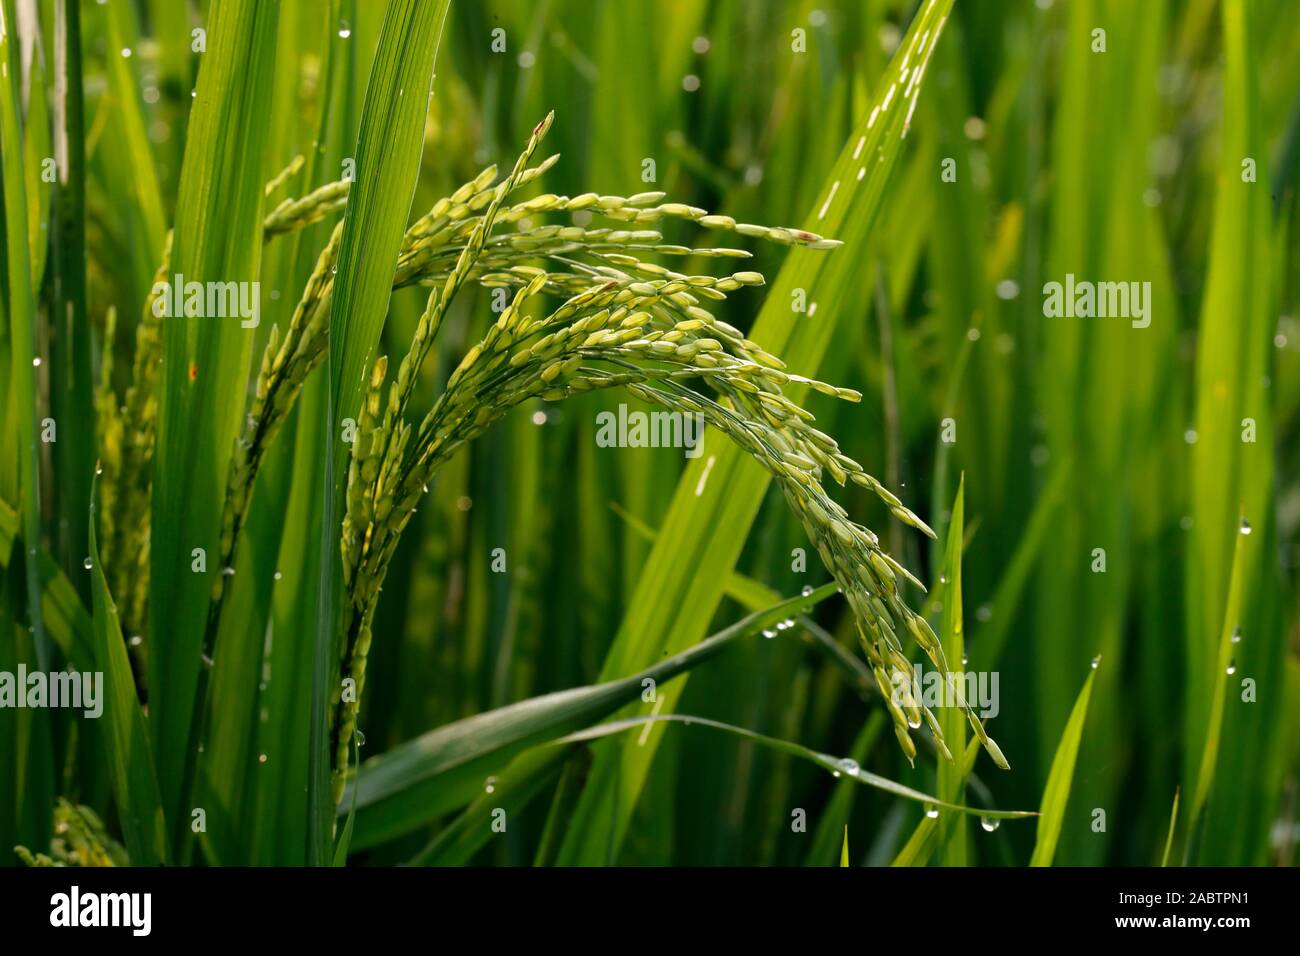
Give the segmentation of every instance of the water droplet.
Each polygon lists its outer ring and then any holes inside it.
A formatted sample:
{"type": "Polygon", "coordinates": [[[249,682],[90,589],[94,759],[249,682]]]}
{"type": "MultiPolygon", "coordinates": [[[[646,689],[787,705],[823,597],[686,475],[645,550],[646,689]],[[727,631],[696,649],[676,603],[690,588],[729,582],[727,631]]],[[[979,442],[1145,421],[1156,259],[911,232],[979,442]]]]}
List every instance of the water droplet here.
{"type": "Polygon", "coordinates": [[[265,764],[267,761],[267,756],[265,753],[261,753],[258,758],[259,764],[265,764]]]}
{"type": "Polygon", "coordinates": [[[132,55],[132,50],[129,48],[124,48],[120,51],[123,58],[130,58],[132,55]]]}
{"type": "Polygon", "coordinates": [[[495,792],[496,780],[496,776],[489,776],[485,783],[485,792],[489,794],[495,792]]]}
{"type": "Polygon", "coordinates": [[[939,815],[939,811],[937,807],[930,804],[925,804],[925,816],[930,819],[937,819],[939,815]]]}
{"type": "Polygon", "coordinates": [[[1226,674],[1230,676],[1235,674],[1236,670],[1235,659],[1231,659],[1226,669],[1226,674]]]}
{"type": "Polygon", "coordinates": [[[993,613],[991,605],[987,603],[980,605],[976,612],[976,616],[977,620],[983,623],[989,621],[991,618],[993,613]]]}
{"type": "Polygon", "coordinates": [[[354,734],[357,746],[360,747],[364,746],[366,742],[365,734],[357,727],[354,734]]]}
{"type": "Polygon", "coordinates": [[[282,574],[279,570],[275,571],[273,576],[273,580],[278,581],[282,579],[282,574]]]}
{"type": "Polygon", "coordinates": [[[1251,526],[1245,518],[1241,518],[1240,531],[1242,535],[1249,535],[1252,530],[1251,526]]]}
{"type": "Polygon", "coordinates": [[[1091,668],[1095,670],[1099,667],[1101,657],[1102,656],[1098,655],[1092,659],[1091,664],[1091,668]]]}
{"type": "Polygon", "coordinates": [[[1242,638],[1242,634],[1240,626],[1237,626],[1232,633],[1230,639],[1231,643],[1239,643],[1242,638]]]}
{"type": "Polygon", "coordinates": [[[227,566],[222,569],[223,576],[231,577],[235,575],[235,568],[227,566]]]}
{"type": "Polygon", "coordinates": [[[1000,820],[986,817],[980,817],[980,823],[983,830],[991,833],[997,830],[1000,824],[1000,820]]]}
{"type": "Polygon", "coordinates": [[[37,356],[38,357],[33,357],[32,362],[33,367],[40,367],[42,363],[41,357],[37,356]]]}
{"type": "Polygon", "coordinates": [[[769,639],[774,639],[777,635],[776,630],[770,629],[764,629],[762,632],[763,637],[769,639]]]}
{"type": "Polygon", "coordinates": [[[857,762],[851,758],[844,758],[839,761],[839,766],[844,773],[850,776],[856,776],[859,772],[859,766],[857,762]]]}
{"type": "Polygon", "coordinates": [[[969,662],[968,654],[963,653],[962,658],[962,663],[963,667],[967,666],[969,662]]]}
{"type": "Polygon", "coordinates": [[[343,39],[348,39],[351,35],[352,32],[348,23],[346,21],[342,22],[338,31],[338,36],[343,39]]]}
{"type": "Polygon", "coordinates": [[[133,647],[141,645],[143,641],[142,636],[137,634],[130,637],[128,643],[133,647]]]}
{"type": "Polygon", "coordinates": [[[919,729],[922,723],[922,718],[918,715],[914,717],[909,716],[907,720],[908,726],[912,729],[919,729]]]}
{"type": "Polygon", "coordinates": [[[103,469],[101,465],[96,466],[95,474],[98,476],[103,474],[103,469]]]}
{"type": "Polygon", "coordinates": [[[83,567],[87,570],[89,570],[93,567],[93,563],[91,557],[87,556],[83,561],[83,567]]]}
{"type": "Polygon", "coordinates": [[[815,588],[809,585],[805,585],[801,590],[801,595],[806,597],[812,594],[815,588]]]}

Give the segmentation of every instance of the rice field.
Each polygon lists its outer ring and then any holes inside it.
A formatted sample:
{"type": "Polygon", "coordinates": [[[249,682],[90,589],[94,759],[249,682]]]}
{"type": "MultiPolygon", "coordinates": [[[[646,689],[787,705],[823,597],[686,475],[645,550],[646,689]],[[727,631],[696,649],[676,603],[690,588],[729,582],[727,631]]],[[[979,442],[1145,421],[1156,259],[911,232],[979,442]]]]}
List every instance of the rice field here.
{"type": "Polygon", "coordinates": [[[1300,36],[1286,0],[279,0],[0,0],[0,246],[0,861],[9,866],[1291,866],[1300,836],[1300,633],[1295,574],[1300,562],[1300,36]]]}

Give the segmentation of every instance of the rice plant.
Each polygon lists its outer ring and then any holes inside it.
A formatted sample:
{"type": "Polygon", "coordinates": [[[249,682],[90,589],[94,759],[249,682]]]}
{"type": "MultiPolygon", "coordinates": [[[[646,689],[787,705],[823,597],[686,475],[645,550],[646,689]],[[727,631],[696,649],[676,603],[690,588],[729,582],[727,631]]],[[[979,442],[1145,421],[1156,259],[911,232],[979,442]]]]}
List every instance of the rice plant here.
{"type": "Polygon", "coordinates": [[[0,780],[0,854],[20,865],[970,865],[1290,863],[1295,842],[1294,468],[1294,320],[1297,43],[1282,3],[788,3],[682,0],[667,20],[650,0],[595,5],[413,0],[310,2],[0,1],[0,129],[6,254],[0,425],[15,452],[0,466],[0,780]],[[648,422],[650,439],[597,437],[604,422],[648,422]],[[1053,282],[1071,310],[1048,307],[1053,282]]]}

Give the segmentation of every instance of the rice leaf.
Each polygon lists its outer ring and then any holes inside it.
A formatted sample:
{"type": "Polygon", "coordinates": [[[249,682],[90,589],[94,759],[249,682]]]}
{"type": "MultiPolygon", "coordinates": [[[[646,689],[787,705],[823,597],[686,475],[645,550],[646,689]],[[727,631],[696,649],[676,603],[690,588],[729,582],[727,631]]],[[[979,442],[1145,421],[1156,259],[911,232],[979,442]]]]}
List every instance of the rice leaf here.
{"type": "MultiPolygon", "coordinates": [[[[944,565],[944,583],[943,608],[939,633],[946,658],[954,669],[965,671],[962,595],[962,548],[964,529],[964,500],[965,474],[960,477],[947,531],[944,565]]],[[[956,818],[942,821],[943,861],[946,866],[965,866],[967,861],[967,836],[964,819],[956,818]]],[[[956,803],[964,802],[964,775],[954,762],[940,761],[937,768],[937,792],[942,799],[956,803]]],[[[945,744],[956,754],[966,743],[966,716],[962,709],[954,706],[944,707],[939,716],[945,744]]],[[[960,688],[960,679],[954,686],[960,688]]]]}
{"type": "Polygon", "coordinates": [[[1169,866],[1178,820],[1181,790],[1176,788],[1171,811],[1166,841],[1160,864],[1162,868],[1169,866]]]}
{"type": "Polygon", "coordinates": [[[158,865],[167,863],[170,855],[165,817],[151,755],[148,728],[137,697],[134,681],[114,603],[107,587],[96,544],[95,508],[92,503],[88,530],[90,571],[94,609],[94,669],[102,674],[101,698],[109,767],[117,809],[131,862],[136,865],[158,865]]]}
{"type": "MultiPolygon", "coordinates": [[[[923,37],[927,44],[922,60],[934,49],[951,5],[950,0],[929,0],[918,13],[895,58],[878,85],[873,104],[844,146],[807,220],[807,227],[843,240],[845,247],[821,258],[812,251],[793,250],[772,287],[750,337],[794,366],[814,373],[829,346],[840,305],[851,287],[857,295],[860,257],[868,241],[922,84],[914,78],[909,97],[903,98],[894,74],[923,37]],[[803,288],[826,320],[813,323],[789,308],[794,289],[803,288]]],[[[752,466],[742,450],[725,444],[687,467],[629,605],[636,609],[624,621],[605,660],[602,677],[626,673],[699,640],[720,601],[726,576],[733,568],[769,483],[769,475],[752,466]],[[695,573],[700,566],[712,569],[707,576],[695,573]]],[[[596,865],[606,860],[610,846],[621,842],[657,746],[660,731],[652,726],[645,741],[617,741],[598,749],[589,786],[582,796],[560,856],[560,863],[596,865]],[[606,795],[616,789],[624,796],[616,813],[606,795]]],[[[666,692],[657,712],[670,713],[682,692],[682,681],[666,692]]]]}
{"type": "Polygon", "coordinates": [[[1059,742],[1045,786],[1038,826],[1036,843],[1029,866],[1051,866],[1068,805],[1075,764],[1087,716],[1088,706],[1098,662],[1094,661],[1093,668],[1089,673],[1077,698],[1059,742]]]}
{"type": "Polygon", "coordinates": [[[0,63],[6,67],[0,74],[0,159],[2,163],[4,198],[9,332],[11,344],[11,384],[17,403],[22,522],[22,539],[28,558],[25,562],[28,614],[33,631],[37,660],[42,670],[48,669],[50,656],[42,615],[39,564],[34,559],[40,546],[40,483],[37,432],[38,410],[34,366],[39,360],[36,350],[36,313],[31,281],[31,260],[28,242],[28,222],[22,132],[16,83],[20,73],[14,54],[14,21],[12,0],[0,4],[0,63]]]}
{"type": "Polygon", "coordinates": [[[482,789],[487,777],[502,770],[513,756],[540,743],[553,740],[604,717],[653,686],[657,696],[662,696],[668,681],[705,662],[735,642],[777,624],[797,608],[810,607],[835,593],[835,585],[826,585],[809,595],[790,598],[762,612],[754,613],[691,648],[634,675],[617,680],[548,694],[456,721],[396,747],[362,765],[356,782],[343,797],[346,804],[355,788],[358,813],[353,845],[361,849],[401,834],[473,799],[482,789]]]}
{"type": "Polygon", "coordinates": [[[335,665],[336,583],[342,572],[338,545],[347,444],[342,440],[343,419],[356,419],[387,310],[399,249],[413,198],[436,57],[449,0],[396,0],[388,5],[362,112],[363,118],[355,155],[356,183],[349,195],[337,267],[330,323],[326,432],[329,442],[324,462],[325,497],[318,557],[320,576],[312,680],[308,796],[310,825],[307,863],[320,864],[327,858],[334,812],[330,795],[330,765],[326,727],[331,672],[335,665]]]}
{"type": "Polygon", "coordinates": [[[992,820],[1017,819],[1035,816],[1035,811],[985,810],[951,803],[873,773],[852,766],[846,759],[815,751],[795,742],[775,738],[722,722],[691,715],[673,714],[659,714],[614,721],[571,734],[561,739],[561,743],[584,742],[657,723],[679,723],[713,729],[750,741],[779,752],[804,759],[837,776],[842,775],[863,785],[909,800],[942,810],[965,814],[975,814],[992,820]]]}
{"type": "MultiPolygon", "coordinates": [[[[199,318],[176,308],[163,324],[163,366],[159,387],[150,544],[150,706],[160,787],[177,848],[191,837],[186,806],[194,775],[197,732],[203,716],[207,670],[202,663],[209,603],[214,581],[226,572],[217,563],[226,470],[241,416],[254,330],[243,327],[240,316],[199,318]]],[[[186,282],[256,282],[259,274],[263,190],[266,162],[263,152],[278,5],[245,0],[221,0],[213,5],[181,173],[171,265],[186,282]]]]}

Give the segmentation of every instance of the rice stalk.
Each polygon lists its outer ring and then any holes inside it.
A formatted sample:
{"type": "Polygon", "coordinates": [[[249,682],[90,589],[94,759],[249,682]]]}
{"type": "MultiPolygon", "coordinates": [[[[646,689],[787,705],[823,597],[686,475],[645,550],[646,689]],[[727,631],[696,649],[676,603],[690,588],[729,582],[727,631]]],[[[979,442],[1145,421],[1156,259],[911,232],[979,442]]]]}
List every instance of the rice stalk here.
{"type": "MultiPolygon", "coordinates": [[[[744,286],[762,284],[762,275],[747,271],[719,277],[682,275],[624,254],[599,253],[593,266],[567,256],[586,252],[581,237],[563,238],[563,255],[546,247],[552,232],[526,254],[547,256],[567,268],[567,278],[533,266],[518,264],[483,277],[486,283],[520,284],[512,302],[451,374],[445,389],[415,430],[403,418],[414,379],[453,298],[488,249],[509,249],[488,239],[494,216],[551,121],[546,118],[473,227],[441,289],[432,294],[389,395],[388,409],[380,420],[379,405],[387,370],[386,357],[375,364],[353,447],[341,544],[344,580],[350,598],[333,701],[333,794],[337,803],[346,786],[348,753],[359,709],[377,599],[398,540],[441,465],[517,405],[534,398],[555,402],[582,392],[621,386],[641,400],[687,415],[696,415],[731,439],[771,473],[852,606],[862,647],[886,700],[900,745],[911,761],[917,753],[909,732],[927,723],[942,754],[951,761],[937,719],[910,691],[911,665],[899,635],[906,632],[941,672],[949,672],[941,645],[924,618],[906,606],[897,590],[899,576],[919,587],[920,582],[881,548],[875,532],[853,521],[822,485],[825,474],[842,486],[851,481],[875,493],[901,522],[933,536],[927,525],[811,422],[814,416],[784,394],[781,387],[794,382],[830,396],[857,402],[859,393],[785,371],[783,363],[702,306],[744,286]],[[545,317],[531,318],[526,308],[539,294],[566,286],[576,276],[587,284],[545,317]],[[693,386],[692,379],[707,384],[712,396],[693,386]]],[[[836,242],[804,231],[746,225],[672,202],[627,213],[628,203],[609,201],[608,213],[649,221],[667,214],[773,241],[829,250],[836,242]]],[[[964,699],[960,701],[976,735],[1000,767],[1007,761],[964,699]]]]}

